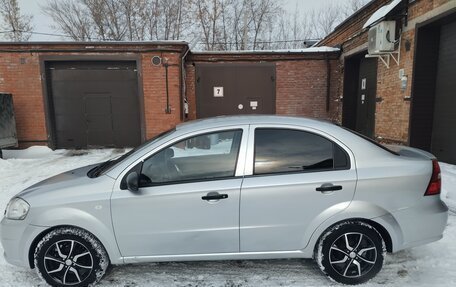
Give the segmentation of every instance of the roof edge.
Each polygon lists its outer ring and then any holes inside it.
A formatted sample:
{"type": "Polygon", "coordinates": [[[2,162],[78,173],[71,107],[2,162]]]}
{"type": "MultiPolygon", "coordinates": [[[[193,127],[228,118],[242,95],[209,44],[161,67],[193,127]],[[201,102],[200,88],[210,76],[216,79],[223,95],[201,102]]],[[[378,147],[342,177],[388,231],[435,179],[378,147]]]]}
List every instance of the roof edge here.
{"type": "Polygon", "coordinates": [[[20,46],[37,45],[79,45],[91,46],[111,45],[115,46],[120,45],[187,45],[188,47],[189,43],[185,41],[171,40],[167,41],[28,41],[18,42],[0,41],[0,45],[20,46]]]}
{"type": "Polygon", "coordinates": [[[334,34],[335,34],[337,30],[343,26],[348,22],[366,10],[371,6],[377,2],[379,0],[371,0],[371,1],[367,3],[358,10],[351,15],[340,23],[327,35],[317,43],[316,42],[315,46],[320,47],[319,44],[323,42],[334,34]]]}
{"type": "Polygon", "coordinates": [[[281,50],[282,49],[274,50],[249,50],[227,51],[191,51],[191,55],[268,55],[272,54],[285,55],[289,54],[292,55],[313,54],[326,53],[340,53],[340,48],[335,48],[323,46],[318,46],[320,47],[315,47],[299,49],[288,49],[290,50],[285,49],[281,50]]]}

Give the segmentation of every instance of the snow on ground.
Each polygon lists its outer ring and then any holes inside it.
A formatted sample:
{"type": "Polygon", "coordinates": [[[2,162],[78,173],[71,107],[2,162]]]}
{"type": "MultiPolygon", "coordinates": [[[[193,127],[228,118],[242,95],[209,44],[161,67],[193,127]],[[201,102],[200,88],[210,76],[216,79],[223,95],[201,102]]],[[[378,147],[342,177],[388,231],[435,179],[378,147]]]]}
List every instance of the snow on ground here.
{"type": "MultiPolygon", "coordinates": [[[[293,260],[228,261],[220,262],[203,262],[159,263],[119,266],[114,268],[101,282],[100,286],[157,286],[207,287],[212,286],[237,287],[260,286],[341,286],[326,279],[320,272],[313,260],[293,260]]],[[[442,197],[451,209],[448,225],[442,240],[420,247],[407,250],[388,256],[383,269],[378,276],[363,286],[456,286],[456,166],[441,163],[443,184],[442,197]]],[[[32,147],[21,151],[4,151],[5,160],[0,160],[0,209],[2,213],[10,198],[23,189],[47,177],[72,169],[116,157],[125,152],[124,150],[112,149],[83,151],[51,150],[45,147],[32,147]]],[[[9,265],[0,255],[0,286],[45,286],[34,271],[9,265]]],[[[4,251],[0,246],[0,254],[4,251]]]]}
{"type": "Polygon", "coordinates": [[[440,162],[439,164],[441,168],[442,176],[442,192],[441,197],[454,212],[456,212],[456,166],[440,162]]]}

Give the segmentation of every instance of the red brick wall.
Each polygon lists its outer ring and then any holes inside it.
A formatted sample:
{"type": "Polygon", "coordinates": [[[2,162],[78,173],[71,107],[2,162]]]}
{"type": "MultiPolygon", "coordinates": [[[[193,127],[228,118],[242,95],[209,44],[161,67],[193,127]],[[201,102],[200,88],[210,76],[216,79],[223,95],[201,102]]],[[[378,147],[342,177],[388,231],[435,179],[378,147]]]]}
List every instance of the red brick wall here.
{"type": "Polygon", "coordinates": [[[80,46],[92,44],[70,44],[64,45],[38,44],[11,45],[6,44],[0,45],[0,91],[13,94],[18,137],[22,147],[34,144],[46,144],[49,131],[46,130],[46,123],[42,88],[45,83],[44,77],[41,77],[40,62],[40,56],[85,56],[90,57],[102,55],[116,60],[116,56],[135,55],[140,55],[140,64],[139,68],[143,89],[145,136],[149,138],[175,125],[181,121],[180,93],[180,54],[185,45],[170,46],[150,45],[111,45],[96,46],[90,50],[101,50],[88,52],[82,51],[75,51],[86,48],[80,46]],[[153,66],[151,60],[156,54],[167,60],[168,66],[169,99],[171,108],[171,114],[165,113],[166,101],[165,70],[164,66],[153,66]],[[164,51],[149,51],[149,50],[163,49],[164,51]]]}
{"type": "MultiPolygon", "coordinates": [[[[327,62],[322,60],[307,60],[305,61],[285,61],[276,63],[276,73],[277,77],[276,86],[276,113],[283,115],[301,115],[315,118],[330,119],[334,116],[332,113],[326,111],[327,83],[327,62]]],[[[334,85],[331,90],[330,108],[334,110],[336,106],[334,102],[336,95],[334,85]]],[[[337,68],[337,61],[333,60],[331,64],[330,72],[332,77],[335,77],[334,72],[337,68]]]]}
{"type": "Polygon", "coordinates": [[[179,53],[145,53],[141,55],[142,59],[142,80],[144,99],[146,134],[147,138],[149,138],[171,128],[181,122],[180,87],[180,68],[181,62],[179,53]],[[168,79],[169,101],[171,109],[170,115],[165,112],[166,108],[166,85],[165,68],[163,65],[155,66],[151,64],[152,57],[157,55],[168,61],[168,79]]]}
{"type": "Polygon", "coordinates": [[[392,62],[389,69],[384,64],[379,61],[377,75],[377,97],[381,97],[383,101],[376,104],[376,117],[375,132],[376,136],[381,138],[385,141],[390,141],[394,142],[407,143],[408,139],[408,133],[410,109],[410,103],[413,63],[414,35],[414,31],[410,31],[402,34],[401,53],[401,58],[398,65],[392,62]],[[399,69],[403,69],[408,78],[406,91],[401,90],[401,81],[399,78],[399,69]],[[406,51],[405,46],[406,41],[410,42],[411,47],[409,51],[406,51]]]}
{"type": "MultiPolygon", "coordinates": [[[[389,69],[378,59],[377,86],[377,97],[381,97],[383,101],[376,104],[376,110],[375,135],[383,140],[394,142],[407,143],[409,126],[411,88],[412,86],[414,47],[416,30],[414,26],[415,24],[413,20],[430,11],[454,0],[417,0],[410,5],[408,14],[409,27],[402,27],[403,32],[400,49],[401,53],[399,65],[397,65],[391,60],[389,69]],[[399,69],[403,69],[408,78],[407,87],[404,92],[401,88],[401,82],[398,76],[399,69]],[[410,45],[410,49],[407,52],[405,48],[406,43],[410,45]]],[[[363,25],[374,11],[385,4],[390,2],[387,0],[376,0],[378,1],[372,2],[356,15],[344,23],[318,44],[330,46],[342,45],[342,52],[339,64],[343,67],[344,56],[360,51],[361,46],[367,44],[367,30],[362,30],[363,25]]],[[[338,93],[339,96],[343,96],[343,73],[340,73],[340,77],[335,84],[339,86],[338,93]]],[[[342,107],[342,102],[338,108],[341,113],[342,107]]]]}
{"type": "Polygon", "coordinates": [[[19,140],[24,141],[34,140],[47,141],[46,125],[45,121],[44,104],[42,95],[42,91],[39,60],[39,55],[36,53],[0,53],[0,92],[13,93],[13,101],[14,105],[17,129],[17,133],[19,140]],[[21,63],[22,58],[23,64],[21,63]]]}
{"type": "Polygon", "coordinates": [[[185,78],[186,91],[186,95],[189,106],[189,110],[188,119],[192,120],[196,119],[196,102],[195,71],[195,67],[194,65],[190,63],[186,63],[185,68],[186,80],[185,78]]]}
{"type": "MultiPolygon", "coordinates": [[[[327,62],[324,54],[316,53],[303,53],[296,55],[290,55],[286,53],[279,55],[270,55],[252,54],[248,55],[228,54],[221,55],[191,55],[186,63],[186,94],[190,108],[189,119],[196,119],[195,68],[194,63],[202,62],[225,63],[248,63],[254,60],[259,62],[266,61],[275,63],[276,67],[276,113],[282,115],[295,115],[326,119],[338,119],[338,105],[337,101],[338,85],[331,85],[330,92],[330,111],[326,112],[327,74],[327,62]]],[[[337,58],[337,53],[329,53],[330,73],[332,79],[339,79],[340,68],[337,58]]]]}

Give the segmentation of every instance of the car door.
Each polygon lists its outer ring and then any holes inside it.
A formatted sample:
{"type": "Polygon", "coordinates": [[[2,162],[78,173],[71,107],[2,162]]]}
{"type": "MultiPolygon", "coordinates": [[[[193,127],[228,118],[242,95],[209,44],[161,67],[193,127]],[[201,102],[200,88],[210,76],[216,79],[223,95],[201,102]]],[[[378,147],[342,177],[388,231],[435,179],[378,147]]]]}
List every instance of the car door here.
{"type": "Polygon", "coordinates": [[[125,179],[129,172],[136,171],[141,174],[138,193],[123,189],[121,182],[114,190],[111,201],[113,226],[120,251],[124,257],[202,254],[228,252],[239,252],[239,198],[243,172],[246,141],[242,138],[248,127],[237,127],[231,130],[220,130],[198,133],[188,136],[181,136],[152,154],[136,162],[121,176],[125,179]],[[241,155],[242,159],[237,159],[241,155]]]}
{"type": "Polygon", "coordinates": [[[353,158],[348,148],[336,139],[320,131],[295,126],[271,125],[264,126],[259,125],[250,127],[250,132],[245,176],[241,191],[240,220],[240,252],[296,251],[305,248],[311,235],[317,226],[331,216],[341,211],[348,206],[353,196],[357,178],[353,158]]]}

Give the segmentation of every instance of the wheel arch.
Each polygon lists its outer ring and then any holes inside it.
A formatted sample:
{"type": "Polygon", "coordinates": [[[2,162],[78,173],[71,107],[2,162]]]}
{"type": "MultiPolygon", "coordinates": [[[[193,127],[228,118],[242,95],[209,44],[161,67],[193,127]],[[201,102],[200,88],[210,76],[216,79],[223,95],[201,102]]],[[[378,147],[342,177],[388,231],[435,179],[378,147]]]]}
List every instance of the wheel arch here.
{"type": "MultiPolygon", "coordinates": [[[[90,209],[86,209],[62,206],[50,209],[43,210],[43,212],[37,211],[37,215],[33,217],[33,221],[30,224],[38,226],[45,227],[45,230],[43,231],[30,242],[34,243],[29,245],[28,253],[32,252],[41,238],[56,228],[65,227],[69,227],[78,228],[86,231],[91,234],[102,244],[109,256],[109,258],[112,264],[123,264],[123,258],[118,247],[112,224],[110,211],[107,207],[102,209],[96,213],[90,209]]],[[[24,249],[24,260],[29,260],[30,256],[24,249]]]]}
{"type": "Polygon", "coordinates": [[[335,226],[345,222],[359,222],[367,224],[373,227],[380,235],[384,241],[385,243],[387,252],[393,252],[393,244],[391,236],[386,228],[384,227],[380,224],[372,220],[364,218],[348,218],[336,222],[327,227],[323,232],[321,232],[314,244],[313,249],[313,254],[315,254],[321,239],[327,232],[335,226]]]}
{"type": "Polygon", "coordinates": [[[35,251],[37,247],[39,242],[49,233],[57,229],[62,228],[74,228],[82,230],[90,234],[96,238],[103,246],[106,251],[107,254],[110,261],[112,262],[111,259],[112,254],[110,254],[109,250],[106,248],[104,242],[92,232],[84,228],[77,226],[66,224],[68,225],[57,225],[49,228],[43,231],[35,237],[30,246],[28,252],[28,262],[31,269],[35,269],[34,257],[35,251]]]}
{"type": "Polygon", "coordinates": [[[313,246],[313,253],[312,251],[313,256],[315,255],[315,251],[317,250],[319,243],[321,239],[329,230],[335,226],[345,222],[353,221],[356,222],[361,222],[372,226],[381,236],[385,243],[387,252],[391,252],[390,253],[394,251],[393,246],[393,239],[391,236],[389,231],[381,224],[373,220],[365,218],[357,217],[353,218],[348,218],[340,220],[332,224],[326,228],[325,227],[324,231],[320,233],[313,246]]]}
{"type": "Polygon", "coordinates": [[[309,258],[314,257],[315,246],[317,245],[321,237],[332,227],[346,221],[359,221],[370,224],[373,227],[380,233],[385,242],[388,252],[395,252],[403,248],[403,232],[401,226],[393,215],[387,210],[373,203],[364,201],[351,201],[348,206],[339,212],[331,216],[325,216],[324,220],[320,220],[319,224],[309,230],[310,237],[306,246],[302,251],[304,257],[309,258]]]}

